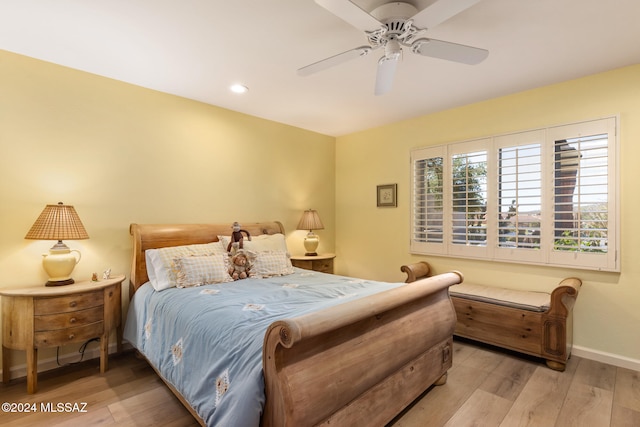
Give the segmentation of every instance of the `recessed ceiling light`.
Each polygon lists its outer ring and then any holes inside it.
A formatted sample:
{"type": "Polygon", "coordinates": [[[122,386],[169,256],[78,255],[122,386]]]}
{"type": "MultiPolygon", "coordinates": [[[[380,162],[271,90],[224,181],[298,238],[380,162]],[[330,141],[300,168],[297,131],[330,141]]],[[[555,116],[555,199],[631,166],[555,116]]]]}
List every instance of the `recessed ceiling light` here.
{"type": "Polygon", "coordinates": [[[249,90],[248,87],[245,86],[241,84],[235,84],[230,87],[230,88],[232,92],[240,94],[245,93],[249,90]]]}

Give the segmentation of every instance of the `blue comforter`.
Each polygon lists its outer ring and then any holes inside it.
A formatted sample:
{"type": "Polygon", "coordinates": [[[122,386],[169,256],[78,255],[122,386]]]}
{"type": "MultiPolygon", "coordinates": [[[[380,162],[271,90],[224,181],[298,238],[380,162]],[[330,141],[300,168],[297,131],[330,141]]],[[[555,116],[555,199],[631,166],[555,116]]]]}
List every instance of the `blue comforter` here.
{"type": "Polygon", "coordinates": [[[262,366],[262,345],[266,330],[273,321],[298,316],[403,285],[369,281],[296,269],[294,274],[266,279],[246,279],[230,283],[182,289],[172,288],[157,293],[148,283],[140,287],[131,301],[123,336],[150,361],[165,380],[176,388],[208,426],[258,426],[265,399],[262,366]]]}

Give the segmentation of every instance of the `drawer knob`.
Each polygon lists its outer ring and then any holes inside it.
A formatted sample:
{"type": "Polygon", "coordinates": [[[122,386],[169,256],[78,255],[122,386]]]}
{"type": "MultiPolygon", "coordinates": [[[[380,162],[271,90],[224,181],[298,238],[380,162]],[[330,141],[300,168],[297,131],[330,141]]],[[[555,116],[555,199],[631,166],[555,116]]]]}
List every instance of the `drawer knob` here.
{"type": "Polygon", "coordinates": [[[71,340],[75,337],[75,334],[71,333],[73,334],[69,334],[68,339],[71,340]]]}
{"type": "Polygon", "coordinates": [[[71,323],[72,324],[77,322],[77,319],[74,317],[73,317],[69,319],[69,323],[71,323]]]}
{"type": "Polygon", "coordinates": [[[72,308],[77,306],[77,302],[75,301],[71,301],[69,304],[70,308],[71,306],[72,308]]]}

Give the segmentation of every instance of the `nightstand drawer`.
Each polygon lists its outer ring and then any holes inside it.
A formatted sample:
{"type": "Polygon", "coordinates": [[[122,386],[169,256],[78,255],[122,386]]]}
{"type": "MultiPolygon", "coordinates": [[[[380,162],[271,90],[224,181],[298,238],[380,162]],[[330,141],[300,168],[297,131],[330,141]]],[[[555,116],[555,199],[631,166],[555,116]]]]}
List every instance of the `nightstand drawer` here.
{"type": "Polygon", "coordinates": [[[102,305],[104,300],[104,291],[99,291],[97,292],[91,292],[87,293],[56,297],[46,298],[36,298],[34,301],[34,315],[42,315],[67,312],[85,309],[102,305]]]}
{"type": "Polygon", "coordinates": [[[66,328],[72,328],[86,325],[103,320],[104,310],[104,306],[99,306],[88,309],[73,311],[64,313],[60,313],[45,315],[38,315],[34,316],[34,327],[35,331],[48,331],[66,328]]]}
{"type": "Polygon", "coordinates": [[[320,254],[322,255],[308,256],[291,256],[291,261],[293,266],[296,267],[319,272],[333,274],[334,268],[334,262],[335,254],[320,254]]]}
{"type": "Polygon", "coordinates": [[[103,320],[88,325],[51,331],[45,331],[35,332],[34,337],[34,347],[41,347],[60,346],[62,345],[73,342],[86,340],[99,337],[103,334],[104,326],[103,320]]]}
{"type": "Polygon", "coordinates": [[[315,271],[329,273],[333,274],[333,260],[331,259],[329,260],[314,260],[313,263],[312,269],[315,271]]]}

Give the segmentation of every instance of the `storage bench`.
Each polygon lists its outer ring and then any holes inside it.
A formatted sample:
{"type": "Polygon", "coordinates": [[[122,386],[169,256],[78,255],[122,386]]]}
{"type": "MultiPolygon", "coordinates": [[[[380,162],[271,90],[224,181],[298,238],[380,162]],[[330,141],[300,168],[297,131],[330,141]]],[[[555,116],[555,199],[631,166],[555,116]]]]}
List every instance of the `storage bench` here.
{"type": "MultiPolygon", "coordinates": [[[[543,358],[549,367],[556,370],[563,371],[572,349],[572,310],[581,285],[581,279],[572,277],[562,280],[551,293],[515,290],[464,283],[450,287],[449,291],[457,316],[455,335],[543,358]]],[[[430,268],[428,263],[422,261],[411,265],[402,266],[401,270],[407,274],[407,283],[429,275],[430,268]]]]}

